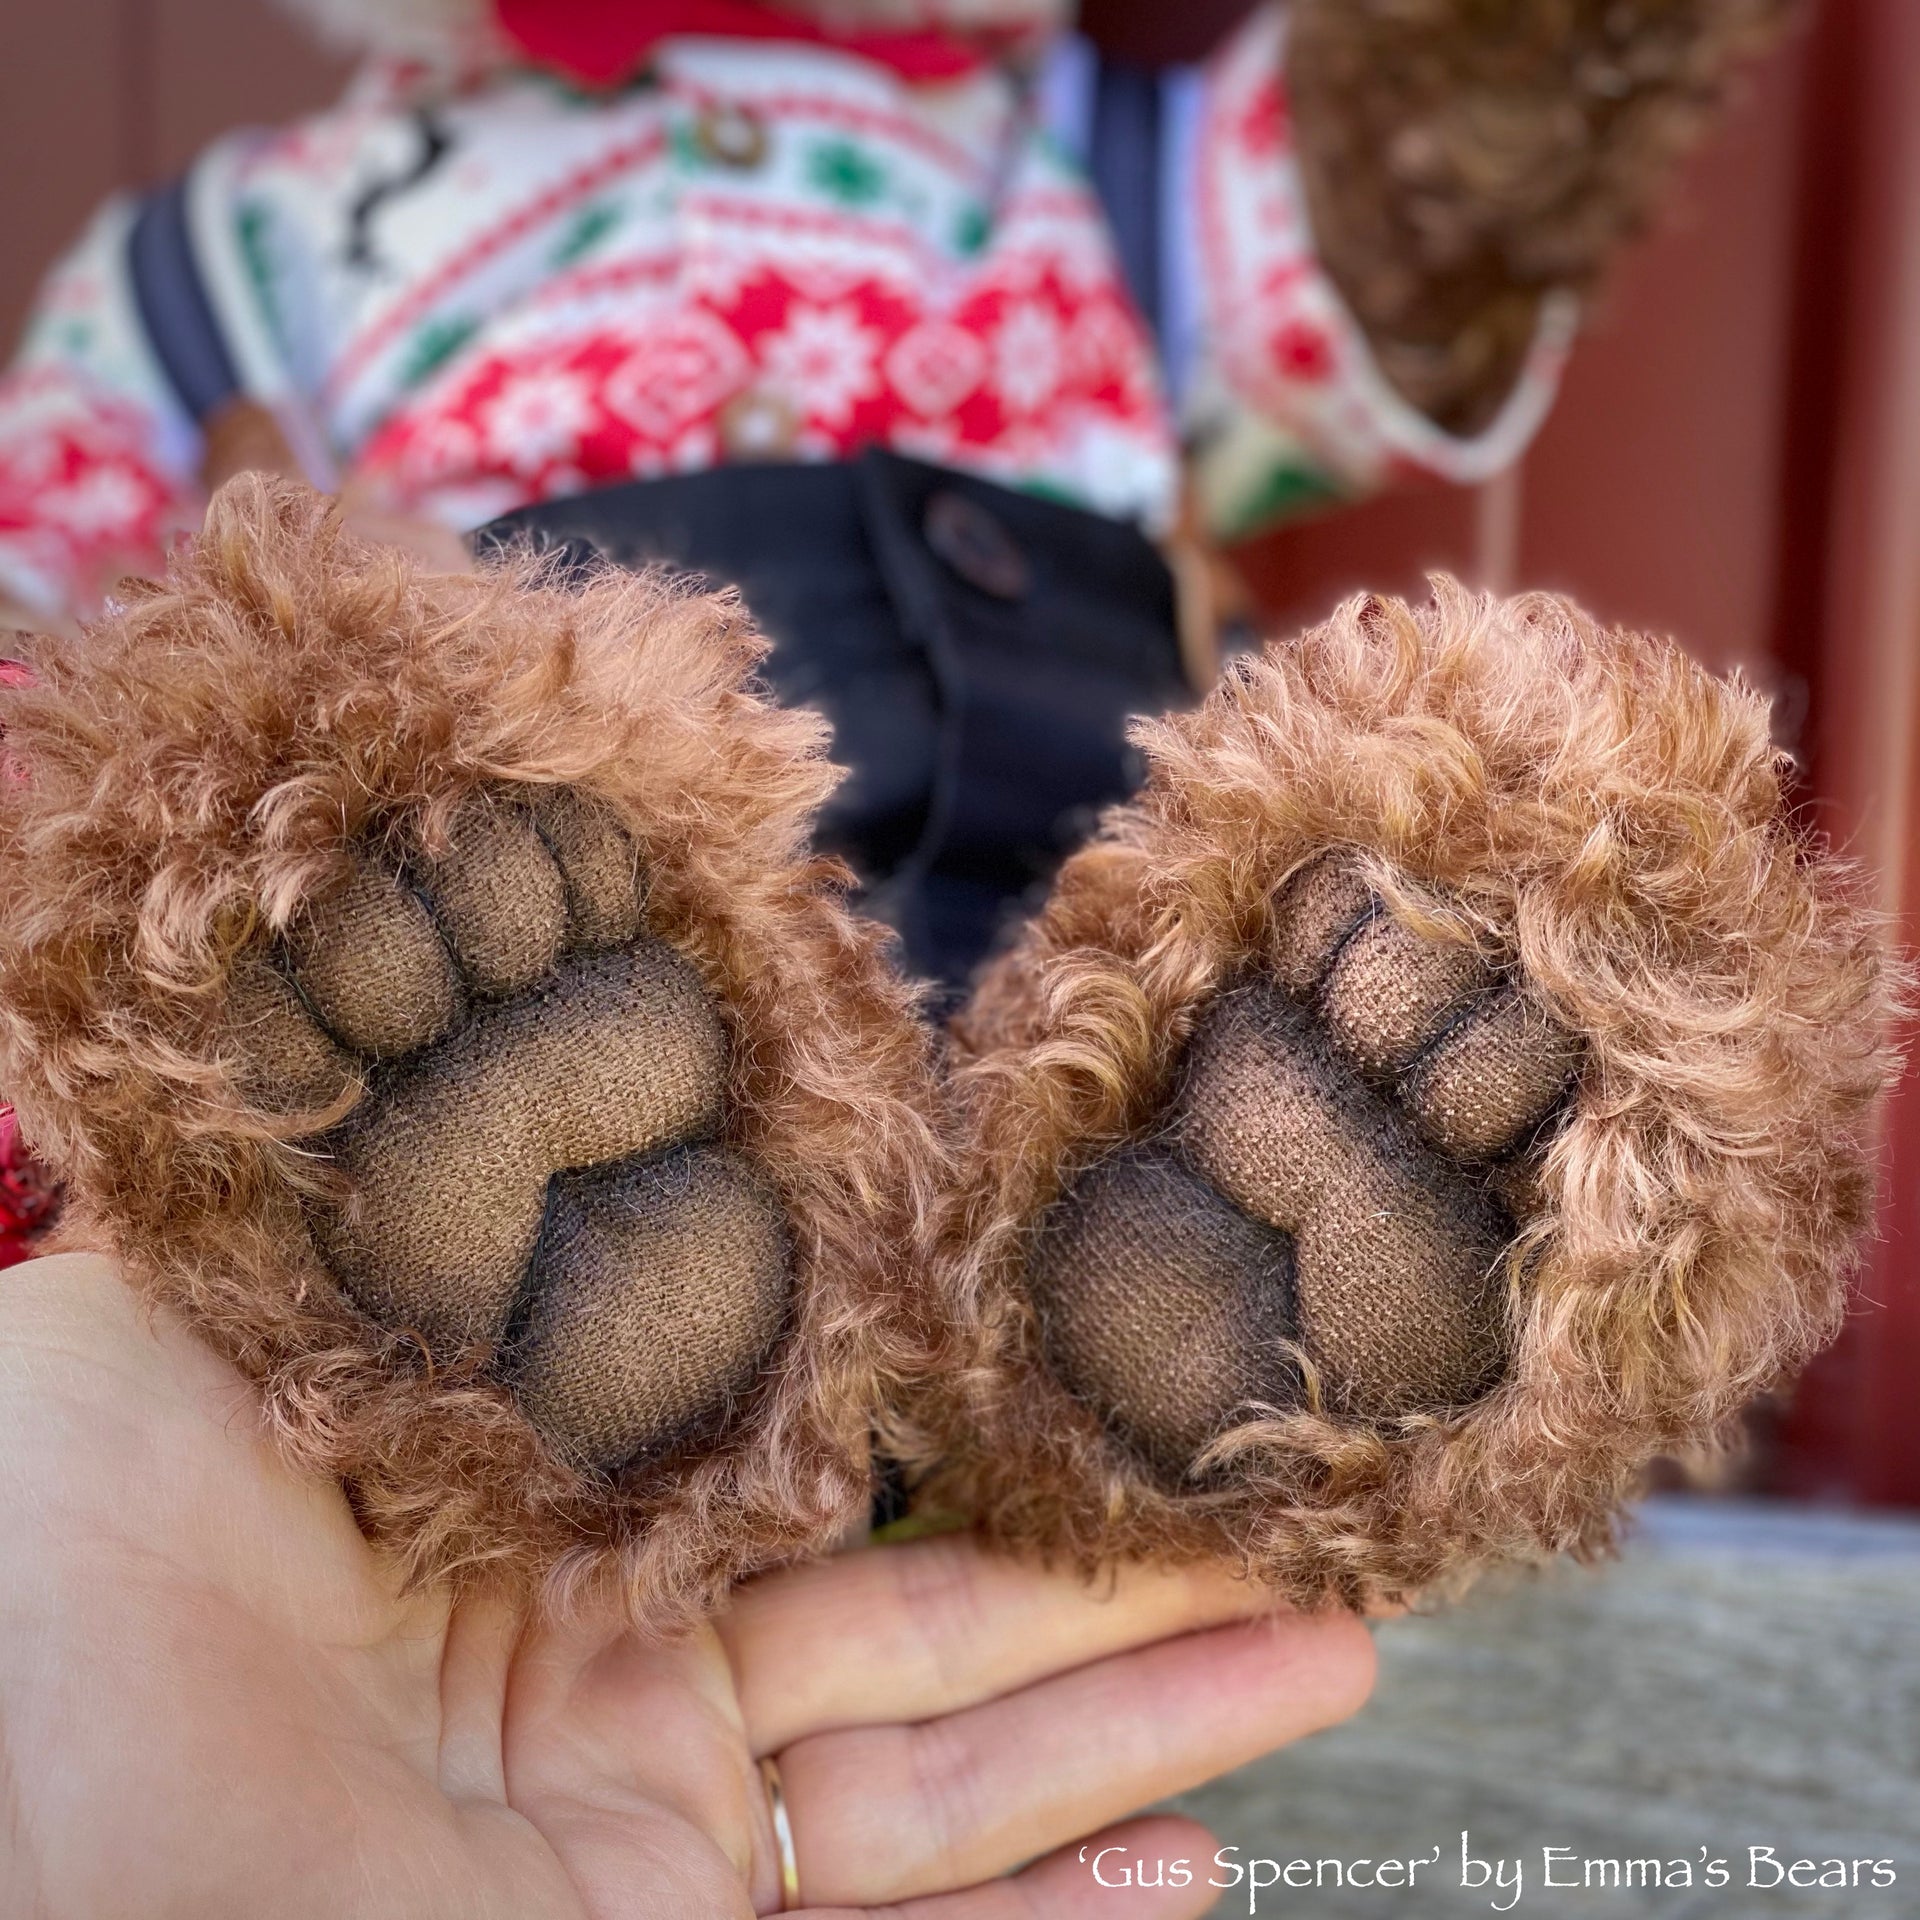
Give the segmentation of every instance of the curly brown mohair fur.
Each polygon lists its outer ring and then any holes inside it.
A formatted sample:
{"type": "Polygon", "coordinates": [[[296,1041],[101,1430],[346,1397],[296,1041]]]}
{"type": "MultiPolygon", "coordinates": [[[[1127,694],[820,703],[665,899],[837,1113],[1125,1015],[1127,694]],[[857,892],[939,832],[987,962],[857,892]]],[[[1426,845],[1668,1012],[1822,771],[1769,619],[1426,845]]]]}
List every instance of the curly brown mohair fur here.
{"type": "Polygon", "coordinates": [[[1533,332],[1540,298],[1552,288],[1589,288],[1624,241],[1643,228],[1678,156],[1698,138],[1737,67],[1766,45],[1793,11],[1792,0],[1290,0],[1287,63],[1304,182],[1322,259],[1370,337],[1385,376],[1433,419],[1462,432],[1486,422],[1509,389],[1533,332]]]}
{"type": "Polygon", "coordinates": [[[64,1243],[110,1249],[147,1299],[172,1309],[259,1385],[271,1425],[298,1466],[345,1480],[361,1521],[413,1577],[544,1585],[551,1600],[612,1583],[643,1625],[667,1629],[712,1606],[740,1575],[826,1546],[865,1511],[871,1407],[929,1361],[939,1337],[900,1258],[920,1230],[938,1179],[925,1031],[875,929],[846,912],[841,871],[808,852],[810,820],[836,780],[816,717],[777,709],[752,684],[764,647],[735,597],[700,595],[656,577],[604,572],[575,592],[524,556],[469,576],[433,574],[353,538],[304,490],[246,477],[222,490],[192,546],[77,643],[34,642],[31,685],[0,694],[10,778],[0,792],[0,1074],[29,1138],[72,1195],[64,1243]],[[438,834],[468,794],[514,782],[573,787],[610,805],[638,845],[649,880],[648,930],[690,959],[732,1035],[729,1145],[749,1155],[779,1188],[796,1250],[792,1331],[720,1441],[623,1479],[580,1472],[543,1446],[504,1388],[477,1372],[437,1373],[414,1342],[357,1311],[314,1252],[302,1206],[330,1195],[325,1157],[295,1124],[250,1101],[220,1024],[227,981],[349,869],[367,832],[438,834]]]}
{"type": "Polygon", "coordinates": [[[1097,1566],[1122,1557],[1224,1560],[1301,1602],[1401,1600],[1491,1559],[1601,1550],[1638,1469],[1653,1455],[1716,1436],[1743,1402],[1805,1360],[1838,1326],[1851,1245],[1871,1214],[1873,1109],[1897,1065],[1887,1036],[1900,982],[1857,878],[1795,830],[1763,700],[1738,682],[1713,679],[1671,645],[1601,628],[1561,600],[1537,595],[1497,604],[1440,580],[1427,607],[1359,597],[1298,641],[1240,661],[1196,713],[1138,726],[1148,783],[1065,868],[1049,905],[982,986],[962,1022],[957,1084],[969,1141],[935,1260],[952,1311],[973,1328],[973,1356],[901,1437],[929,1506],[974,1513],[997,1538],[1097,1566]],[[1573,1104],[1533,1168],[1538,1186],[1510,1253],[1512,1358],[1505,1382],[1467,1409],[1371,1422],[1308,1403],[1228,1428],[1181,1487],[1157,1478],[1049,1374],[1022,1275],[1040,1218],[1085,1167],[1127,1142],[1153,1138],[1197,1016],[1268,951],[1279,890],[1329,848],[1354,853],[1416,916],[1444,894],[1483,948],[1518,970],[1585,1047],[1573,1104]]]}

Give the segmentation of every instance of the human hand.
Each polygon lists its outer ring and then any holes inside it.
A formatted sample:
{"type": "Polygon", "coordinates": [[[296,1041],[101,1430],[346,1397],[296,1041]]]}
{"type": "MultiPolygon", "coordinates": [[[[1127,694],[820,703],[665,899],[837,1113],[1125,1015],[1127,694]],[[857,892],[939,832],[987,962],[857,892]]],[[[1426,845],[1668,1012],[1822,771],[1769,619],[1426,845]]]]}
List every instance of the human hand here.
{"type": "Polygon", "coordinates": [[[757,1760],[778,1755],[806,1911],[882,1906],[914,1920],[1124,1920],[1204,1912],[1208,1888],[1101,1890],[1076,1858],[1083,1835],[1148,1854],[1209,1854],[1207,1836],[1184,1819],[1108,1822],[1354,1712],[1371,1684],[1371,1644],[1353,1619],[1263,1615],[1259,1594],[1217,1572],[1127,1572],[1102,1589],[987,1555],[965,1538],[861,1550],[752,1584],[720,1620],[675,1644],[644,1645],[602,1613],[565,1625],[529,1623],[499,1604],[405,1594],[357,1531],[345,1496],[286,1469],[240,1376],[162,1316],[146,1318],[107,1261],[73,1254],[0,1275],[0,1913],[242,1915],[707,1920],[780,1910],[779,1856],[757,1760]]]}

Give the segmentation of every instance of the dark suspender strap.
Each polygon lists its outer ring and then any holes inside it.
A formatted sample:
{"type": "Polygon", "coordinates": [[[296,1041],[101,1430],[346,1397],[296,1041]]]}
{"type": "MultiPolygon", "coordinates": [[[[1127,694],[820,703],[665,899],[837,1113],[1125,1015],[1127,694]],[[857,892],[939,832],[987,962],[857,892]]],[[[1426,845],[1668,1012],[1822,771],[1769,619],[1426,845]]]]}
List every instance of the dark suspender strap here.
{"type": "Polygon", "coordinates": [[[186,414],[203,425],[241,391],[241,384],[194,252],[188,218],[186,181],[178,180],[147,195],[137,213],[127,242],[127,261],[137,312],[155,357],[186,414]]]}
{"type": "Polygon", "coordinates": [[[1095,84],[1087,166],[1107,215],[1130,291],[1158,337],[1164,339],[1163,276],[1164,251],[1163,114],[1162,76],[1100,59],[1095,84]]]}

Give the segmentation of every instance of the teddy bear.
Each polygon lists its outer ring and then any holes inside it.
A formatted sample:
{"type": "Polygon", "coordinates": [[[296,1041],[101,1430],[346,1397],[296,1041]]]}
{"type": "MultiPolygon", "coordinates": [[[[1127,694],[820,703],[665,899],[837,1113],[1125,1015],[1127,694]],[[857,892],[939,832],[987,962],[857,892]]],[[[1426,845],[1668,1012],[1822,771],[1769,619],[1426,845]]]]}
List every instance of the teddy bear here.
{"type": "Polygon", "coordinates": [[[448,574],[354,535],[318,495],[244,475],[216,495],[203,532],[81,639],[33,642],[29,681],[0,693],[10,776],[0,796],[0,1061],[28,1137],[69,1186],[62,1244],[101,1249],[254,1379],[291,1457],[347,1484],[362,1523],[413,1578],[499,1582],[555,1603],[611,1588],[638,1623],[665,1632],[717,1606],[738,1577],[841,1540],[866,1503],[875,1432],[931,1512],[1093,1569],[1126,1557],[1224,1560],[1284,1599],[1367,1606],[1407,1599],[1494,1560],[1597,1549],[1650,1455],[1707,1438],[1836,1329],[1851,1245],[1871,1215],[1873,1111],[1896,1065],[1888,1035],[1900,980],[1857,875],[1802,835],[1763,700],[1657,639],[1605,630],[1551,596],[1495,602],[1441,581],[1426,608],[1360,596],[1314,631],[1236,660],[1200,707],[1139,728],[1146,781],[1067,862],[1045,907],[979,980],[942,1046],[885,930],[849,906],[850,871],[809,839],[834,778],[821,721],[754,684],[763,645],[736,594],[524,549],[448,574]]]}
{"type": "Polygon", "coordinates": [[[1578,300],[1774,7],[1747,0],[1517,10],[1494,30],[1471,7],[1304,1],[1256,10],[1202,66],[1147,76],[1061,34],[1050,6],[500,3],[380,9],[385,48],[338,110],[282,134],[222,142],[175,188],[109,208],[51,286],[0,404],[0,585],[43,628],[0,693],[10,777],[0,795],[0,1083],[70,1199],[64,1243],[102,1247],[253,1378],[292,1457],[347,1484],[362,1522],[410,1574],[568,1596],[611,1585],[637,1622],[664,1631],[715,1607],[741,1576],[841,1541],[867,1504],[876,1440],[923,1510],[1094,1569],[1124,1556],[1225,1559],[1284,1599],[1397,1602],[1494,1559],[1598,1550],[1648,1457],[1709,1436],[1831,1333],[1871,1194],[1871,1134],[1901,982],[1855,875],[1801,835],[1761,702],[1657,638],[1609,632],[1551,596],[1355,599],[1310,633],[1223,649],[1216,542],[1412,473],[1479,479],[1510,461],[1547,408],[1578,300]]]}

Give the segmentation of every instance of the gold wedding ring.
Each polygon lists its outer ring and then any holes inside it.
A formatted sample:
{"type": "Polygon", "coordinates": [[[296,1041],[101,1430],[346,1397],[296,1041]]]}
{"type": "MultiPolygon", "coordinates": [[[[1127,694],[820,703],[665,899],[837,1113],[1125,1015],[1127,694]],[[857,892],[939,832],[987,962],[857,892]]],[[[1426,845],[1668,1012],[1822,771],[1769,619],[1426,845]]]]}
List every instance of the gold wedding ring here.
{"type": "Polygon", "coordinates": [[[778,1859],[781,1897],[780,1912],[785,1913],[798,1910],[801,1903],[798,1867],[792,1829],[780,1770],[776,1758],[767,1755],[758,1762],[766,1793],[778,1859]]]}

